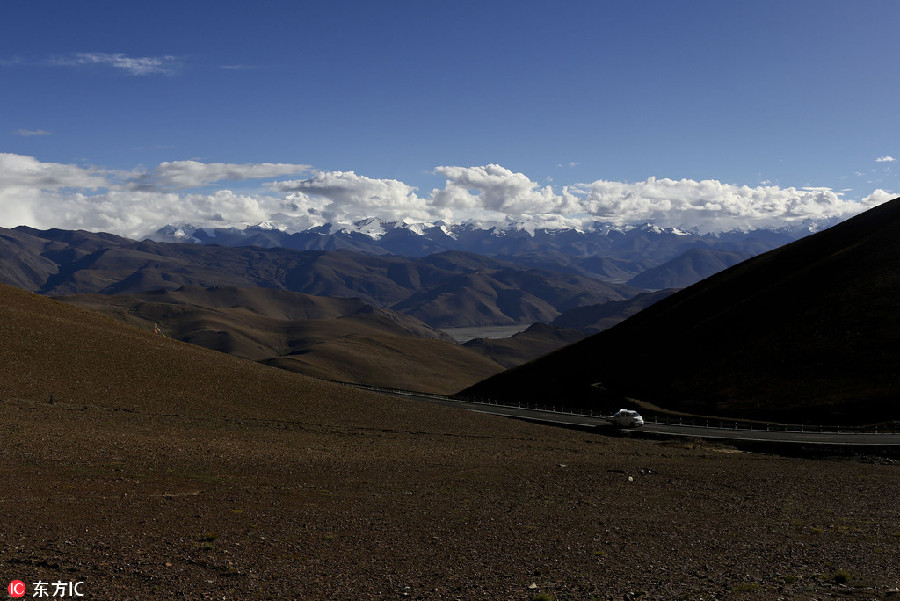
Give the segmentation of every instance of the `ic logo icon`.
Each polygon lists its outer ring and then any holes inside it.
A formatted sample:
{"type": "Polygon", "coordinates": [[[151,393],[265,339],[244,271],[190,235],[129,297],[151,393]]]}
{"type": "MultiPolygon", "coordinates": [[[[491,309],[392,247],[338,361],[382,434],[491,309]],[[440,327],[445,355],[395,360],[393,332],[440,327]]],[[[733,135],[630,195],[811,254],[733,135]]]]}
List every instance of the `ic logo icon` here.
{"type": "Polygon", "coordinates": [[[9,596],[15,598],[19,598],[24,597],[26,589],[25,583],[19,580],[14,580],[9,583],[8,588],[9,596]]]}

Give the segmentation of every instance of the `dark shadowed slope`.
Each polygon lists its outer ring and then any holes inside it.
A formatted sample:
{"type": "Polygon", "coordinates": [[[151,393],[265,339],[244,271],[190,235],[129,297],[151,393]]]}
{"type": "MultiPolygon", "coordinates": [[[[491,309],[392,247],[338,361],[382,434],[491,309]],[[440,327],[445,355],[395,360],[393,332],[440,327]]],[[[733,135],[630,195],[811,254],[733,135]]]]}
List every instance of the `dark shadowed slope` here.
{"type": "Polygon", "coordinates": [[[492,359],[507,368],[519,365],[565,346],[583,338],[585,334],[577,330],[554,327],[544,323],[534,323],[529,328],[510,337],[500,338],[477,338],[470,340],[464,344],[465,348],[470,349],[492,359]]]}
{"type": "Polygon", "coordinates": [[[598,403],[602,393],[592,384],[665,407],[699,413],[820,422],[872,423],[900,417],[900,198],[825,231],[747,261],[657,303],[614,328],[476,385],[465,392],[505,399],[532,399],[585,404],[598,403]]]}
{"type": "Polygon", "coordinates": [[[630,299],[622,301],[611,301],[604,303],[579,307],[565,311],[549,324],[555,327],[576,329],[588,334],[594,334],[612,327],[653,304],[677,291],[673,288],[654,292],[642,293],[630,299]]]}

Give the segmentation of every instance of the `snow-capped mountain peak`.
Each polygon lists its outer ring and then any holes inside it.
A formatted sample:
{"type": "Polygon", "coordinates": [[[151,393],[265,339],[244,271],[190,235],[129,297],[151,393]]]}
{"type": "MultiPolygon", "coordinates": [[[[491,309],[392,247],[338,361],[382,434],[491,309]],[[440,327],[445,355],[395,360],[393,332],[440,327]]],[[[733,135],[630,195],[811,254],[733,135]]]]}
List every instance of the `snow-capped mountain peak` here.
{"type": "Polygon", "coordinates": [[[452,223],[442,222],[429,223],[406,219],[388,222],[374,217],[352,222],[330,222],[293,232],[276,221],[266,221],[250,227],[196,227],[189,224],[172,224],[159,229],[150,239],[163,242],[215,243],[226,246],[286,247],[299,250],[328,250],[345,249],[368,253],[419,256],[450,250],[489,255],[511,256],[520,253],[553,252],[579,257],[613,257],[630,253],[645,257],[671,258],[677,250],[699,245],[712,249],[727,244],[731,248],[741,248],[752,239],[754,249],[775,247],[816,231],[821,224],[797,223],[777,229],[705,233],[650,223],[625,225],[594,221],[571,222],[563,220],[541,221],[537,219],[452,223]]]}
{"type": "Polygon", "coordinates": [[[269,230],[286,231],[286,228],[272,221],[262,221],[252,227],[254,227],[258,229],[269,230]]]}

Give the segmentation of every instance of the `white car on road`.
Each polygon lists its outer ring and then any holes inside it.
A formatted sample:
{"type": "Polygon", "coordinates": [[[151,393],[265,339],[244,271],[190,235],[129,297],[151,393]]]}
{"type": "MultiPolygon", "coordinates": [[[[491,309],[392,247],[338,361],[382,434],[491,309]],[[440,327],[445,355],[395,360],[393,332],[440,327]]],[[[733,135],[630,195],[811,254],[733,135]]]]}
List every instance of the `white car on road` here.
{"type": "Polygon", "coordinates": [[[635,428],[643,426],[644,422],[643,418],[637,411],[625,409],[620,409],[618,412],[606,418],[607,421],[619,427],[628,428],[635,428]]]}

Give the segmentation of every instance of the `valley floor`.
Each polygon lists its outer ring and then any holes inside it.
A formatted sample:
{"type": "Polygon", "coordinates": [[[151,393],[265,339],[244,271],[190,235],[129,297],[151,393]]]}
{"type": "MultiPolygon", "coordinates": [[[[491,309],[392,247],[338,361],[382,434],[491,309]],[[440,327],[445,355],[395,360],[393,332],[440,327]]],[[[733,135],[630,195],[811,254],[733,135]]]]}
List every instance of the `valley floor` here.
{"type": "Polygon", "coordinates": [[[493,339],[510,337],[527,329],[532,324],[519,324],[521,325],[503,326],[469,327],[455,328],[442,328],[442,331],[450,336],[457,342],[462,344],[476,338],[484,338],[493,339]]]}
{"type": "Polygon", "coordinates": [[[140,407],[8,399],[0,400],[1,481],[0,575],[25,582],[31,598],[35,582],[80,582],[85,598],[102,599],[624,599],[629,592],[646,599],[884,599],[900,586],[900,474],[898,464],[794,459],[735,452],[701,443],[635,441],[602,437],[350,391],[354,402],[280,418],[259,407],[237,416],[185,408],[176,412],[140,407]],[[348,414],[363,404],[372,410],[364,416],[348,414]]]}

